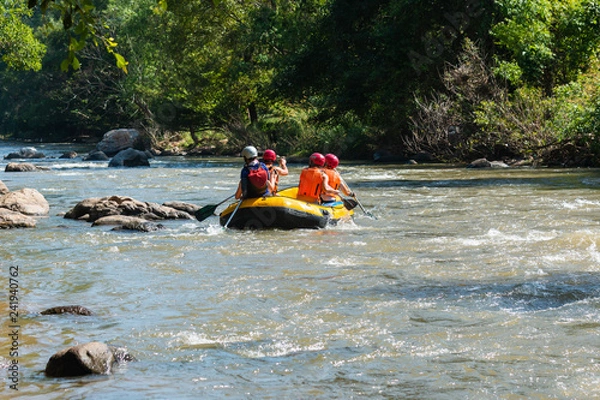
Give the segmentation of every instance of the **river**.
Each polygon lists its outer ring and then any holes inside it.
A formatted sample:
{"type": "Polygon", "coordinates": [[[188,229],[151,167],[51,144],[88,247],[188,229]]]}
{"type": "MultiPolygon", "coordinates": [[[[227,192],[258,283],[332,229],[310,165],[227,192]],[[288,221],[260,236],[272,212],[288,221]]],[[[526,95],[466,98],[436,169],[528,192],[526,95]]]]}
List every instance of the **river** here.
{"type": "MultiPolygon", "coordinates": [[[[2,299],[0,365],[11,363],[8,291],[11,267],[18,266],[19,380],[17,393],[7,380],[0,394],[31,399],[203,398],[370,399],[575,399],[600,397],[600,349],[597,337],[600,326],[600,171],[592,169],[510,169],[470,170],[462,167],[340,164],[343,175],[366,209],[378,218],[367,218],[358,207],[353,222],[321,230],[276,231],[238,231],[221,229],[215,216],[202,221],[165,221],[166,229],[150,233],[111,231],[111,227],[91,227],[89,223],[64,219],[61,215],[84,198],[124,195],[147,202],[183,201],[201,205],[218,203],[234,192],[242,162],[236,158],[153,158],[150,168],[109,169],[106,162],[84,162],[57,158],[69,145],[36,145],[48,157],[33,163],[51,168],[43,172],[5,173],[6,160],[0,160],[0,178],[12,191],[25,187],[37,189],[50,203],[50,216],[39,218],[36,228],[0,230],[2,299]],[[43,371],[50,356],[64,348],[92,340],[126,348],[137,360],[117,366],[112,375],[61,379],[45,377],[43,371]],[[47,307],[80,304],[94,311],[94,316],[40,315],[47,307]]],[[[296,183],[302,165],[290,165],[290,176],[282,178],[282,186],[296,183]]],[[[23,145],[0,142],[0,158],[23,145]]]]}

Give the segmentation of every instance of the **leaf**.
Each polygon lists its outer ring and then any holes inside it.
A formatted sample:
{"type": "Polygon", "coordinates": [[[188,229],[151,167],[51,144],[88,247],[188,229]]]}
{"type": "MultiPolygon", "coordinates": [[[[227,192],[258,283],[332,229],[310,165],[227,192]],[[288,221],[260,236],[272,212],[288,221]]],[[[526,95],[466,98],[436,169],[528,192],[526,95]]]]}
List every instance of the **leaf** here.
{"type": "Polygon", "coordinates": [[[118,45],[117,42],[114,41],[114,38],[110,37],[106,39],[106,43],[107,47],[113,48],[117,46],[118,45]]]}
{"type": "Polygon", "coordinates": [[[73,59],[71,64],[74,70],[79,70],[80,68],[80,63],[77,57],[75,56],[73,56],[73,59]]]}
{"type": "Polygon", "coordinates": [[[61,71],[66,72],[68,71],[70,63],[68,59],[64,59],[61,63],[60,67],[61,71]]]}
{"type": "Polygon", "coordinates": [[[115,52],[112,54],[114,54],[116,61],[117,67],[124,71],[126,73],[128,72],[127,69],[128,62],[126,60],[123,56],[115,52]]]}
{"type": "Polygon", "coordinates": [[[157,6],[153,8],[153,12],[158,15],[162,14],[167,11],[167,0],[157,0],[157,6]]]}

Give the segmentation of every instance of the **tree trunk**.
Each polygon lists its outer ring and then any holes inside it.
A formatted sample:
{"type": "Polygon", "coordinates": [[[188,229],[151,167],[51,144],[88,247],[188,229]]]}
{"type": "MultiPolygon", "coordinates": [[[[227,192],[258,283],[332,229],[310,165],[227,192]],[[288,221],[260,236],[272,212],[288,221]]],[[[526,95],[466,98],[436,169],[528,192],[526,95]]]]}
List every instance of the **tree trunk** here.
{"type": "Polygon", "coordinates": [[[253,102],[248,105],[247,109],[248,117],[250,121],[250,124],[253,125],[258,122],[258,114],[256,106],[257,105],[253,102]]]}
{"type": "Polygon", "coordinates": [[[190,134],[192,139],[194,143],[194,147],[198,147],[200,143],[200,138],[198,137],[196,132],[193,126],[190,126],[190,134]]]}

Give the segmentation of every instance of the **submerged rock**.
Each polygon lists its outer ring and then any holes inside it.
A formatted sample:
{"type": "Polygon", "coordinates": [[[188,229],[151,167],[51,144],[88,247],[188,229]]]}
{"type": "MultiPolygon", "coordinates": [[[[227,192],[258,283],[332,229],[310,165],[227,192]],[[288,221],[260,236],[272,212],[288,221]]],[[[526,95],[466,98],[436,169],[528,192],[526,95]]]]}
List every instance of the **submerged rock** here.
{"type": "Polygon", "coordinates": [[[117,227],[113,228],[113,231],[121,230],[125,230],[143,232],[153,232],[165,229],[164,225],[151,222],[148,221],[140,222],[131,221],[131,222],[126,223],[117,227]]]}
{"type": "Polygon", "coordinates": [[[68,151],[66,152],[65,152],[58,158],[63,159],[73,159],[77,157],[78,156],[77,152],[73,151],[68,151]]]}
{"type": "Polygon", "coordinates": [[[51,315],[68,314],[88,316],[92,315],[92,312],[88,309],[82,306],[78,305],[70,305],[68,306],[60,306],[47,309],[41,312],[41,315],[51,315]]]}

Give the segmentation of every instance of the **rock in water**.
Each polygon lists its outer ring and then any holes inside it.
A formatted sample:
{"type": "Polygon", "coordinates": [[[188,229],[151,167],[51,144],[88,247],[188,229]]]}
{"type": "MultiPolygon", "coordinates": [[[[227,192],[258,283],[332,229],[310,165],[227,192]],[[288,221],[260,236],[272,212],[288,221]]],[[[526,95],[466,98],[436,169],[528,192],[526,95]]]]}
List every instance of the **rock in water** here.
{"type": "Polygon", "coordinates": [[[35,189],[24,188],[16,191],[10,192],[4,195],[0,196],[0,208],[5,208],[10,210],[19,212],[26,215],[47,215],[49,212],[49,204],[42,194],[41,194],[35,189]]]}
{"type": "Polygon", "coordinates": [[[140,149],[143,148],[142,143],[142,138],[139,132],[134,129],[116,129],[105,133],[101,141],[97,144],[96,149],[103,152],[108,156],[111,157],[115,155],[120,151],[130,148],[136,148],[140,149]]]}
{"type": "Polygon", "coordinates": [[[82,306],[78,305],[71,305],[69,306],[60,306],[47,309],[41,312],[42,315],[50,315],[67,314],[82,315],[89,316],[93,313],[88,309],[82,306]]]}
{"type": "Polygon", "coordinates": [[[145,167],[150,166],[147,152],[142,151],[130,148],[121,151],[114,156],[109,163],[108,167],[145,167]]]}
{"type": "Polygon", "coordinates": [[[112,366],[116,361],[113,353],[109,346],[100,342],[90,342],[65,349],[53,355],[49,360],[46,366],[45,371],[46,376],[53,377],[69,377],[86,375],[91,374],[99,374],[106,375],[110,374],[112,370],[112,366]]]}

